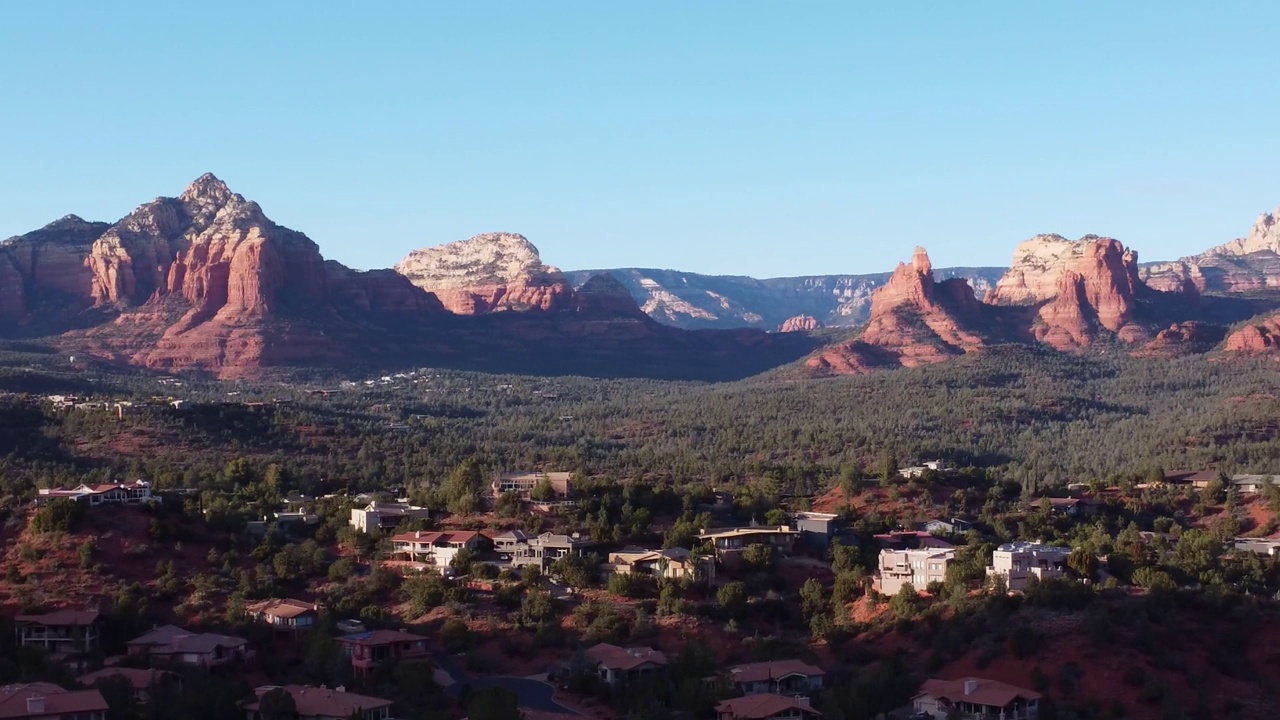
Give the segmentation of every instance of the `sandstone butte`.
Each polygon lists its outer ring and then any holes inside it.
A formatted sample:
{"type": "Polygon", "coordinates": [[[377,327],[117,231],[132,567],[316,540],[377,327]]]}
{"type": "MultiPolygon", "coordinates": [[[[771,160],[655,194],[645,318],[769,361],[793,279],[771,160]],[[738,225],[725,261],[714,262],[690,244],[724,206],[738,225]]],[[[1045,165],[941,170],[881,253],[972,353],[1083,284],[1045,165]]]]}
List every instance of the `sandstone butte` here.
{"type": "Polygon", "coordinates": [[[1223,349],[1229,352],[1252,353],[1275,352],[1280,349],[1280,312],[1245,325],[1232,332],[1227,338],[1223,349]]]}
{"type": "Polygon", "coordinates": [[[1151,341],[1132,353],[1135,357],[1173,357],[1209,351],[1223,340],[1225,333],[1223,328],[1202,322],[1189,321],[1173,324],[1157,333],[1151,341]]]}
{"type": "Polygon", "coordinates": [[[395,270],[406,277],[416,286],[437,296],[446,309],[455,314],[472,315],[501,311],[549,311],[563,308],[572,294],[571,284],[557,268],[543,264],[536,248],[523,235],[508,233],[484,233],[465,240],[413,251],[395,266],[395,270]]]}
{"type": "Polygon", "coordinates": [[[811,331],[822,327],[821,323],[817,318],[810,315],[803,314],[789,318],[783,322],[779,329],[781,333],[811,331]]]}
{"type": "Polygon", "coordinates": [[[1175,291],[1188,284],[1194,285],[1199,292],[1244,292],[1254,290],[1280,288],[1280,208],[1273,212],[1260,215],[1244,238],[1238,238],[1200,254],[1169,262],[1151,264],[1140,271],[1146,285],[1158,290],[1175,291]]]}
{"type": "MultiPolygon", "coordinates": [[[[1036,339],[1060,350],[1086,347],[1097,339],[1099,330],[1109,331],[1122,341],[1130,343],[1145,341],[1151,336],[1142,326],[1134,322],[1141,284],[1137,274],[1137,253],[1125,248],[1115,239],[1090,237],[1078,243],[1070,258],[1060,267],[1055,296],[1038,310],[1038,320],[1032,331],[1036,339]]],[[[1002,299],[999,286],[994,298],[998,302],[1002,299]]]]}

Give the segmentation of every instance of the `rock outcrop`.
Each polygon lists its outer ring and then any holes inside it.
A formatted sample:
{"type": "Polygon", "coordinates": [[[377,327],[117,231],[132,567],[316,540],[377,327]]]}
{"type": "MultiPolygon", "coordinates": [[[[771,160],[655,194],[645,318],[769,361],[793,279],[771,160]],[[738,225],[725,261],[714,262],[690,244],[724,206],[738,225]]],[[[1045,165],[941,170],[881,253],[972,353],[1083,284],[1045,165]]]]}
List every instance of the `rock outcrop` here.
{"type": "Polygon", "coordinates": [[[888,365],[915,366],[943,361],[949,357],[979,350],[987,343],[983,326],[984,307],[976,298],[965,279],[951,279],[938,283],[934,279],[930,260],[924,248],[916,248],[911,263],[901,263],[886,283],[873,295],[870,319],[866,327],[853,341],[822,350],[807,361],[808,367],[835,373],[858,373],[888,365]]]}
{"type": "Polygon", "coordinates": [[[1134,321],[1140,282],[1137,276],[1137,253],[1125,248],[1115,239],[1091,237],[1077,244],[1067,265],[1062,268],[1052,300],[1041,307],[1033,333],[1037,339],[1061,350],[1087,347],[1097,338],[1100,330],[1109,331],[1125,342],[1138,342],[1150,338],[1145,330],[1134,321]]]}
{"type": "Polygon", "coordinates": [[[1211,249],[1201,254],[1180,259],[1176,261],[1150,264],[1141,268],[1141,277],[1151,287],[1158,290],[1175,291],[1187,283],[1193,284],[1200,292],[1243,292],[1280,287],[1280,208],[1273,212],[1260,215],[1247,235],[1211,249]]]}
{"type": "Polygon", "coordinates": [[[1227,337],[1223,349],[1228,352],[1243,353],[1253,353],[1274,352],[1280,349],[1280,313],[1247,324],[1237,329],[1227,337]]]}
{"type": "Polygon", "coordinates": [[[38,230],[0,242],[0,324],[56,327],[92,305],[92,275],[84,265],[84,260],[94,240],[107,229],[108,224],[89,222],[70,214],[38,230]]]}
{"type": "Polygon", "coordinates": [[[805,315],[801,314],[787,319],[779,328],[779,332],[803,332],[818,329],[822,327],[821,322],[816,318],[810,315],[805,315]]]}
{"type": "Polygon", "coordinates": [[[1133,353],[1137,357],[1173,357],[1208,352],[1222,341],[1225,334],[1223,328],[1202,322],[1189,321],[1174,324],[1156,334],[1155,338],[1133,353]]]}
{"type": "Polygon", "coordinates": [[[396,266],[395,270],[405,276],[416,286],[436,295],[448,310],[456,314],[473,315],[499,311],[547,311],[563,308],[572,291],[570,283],[558,269],[542,263],[537,249],[524,236],[508,233],[485,233],[466,240],[413,251],[396,266]]]}

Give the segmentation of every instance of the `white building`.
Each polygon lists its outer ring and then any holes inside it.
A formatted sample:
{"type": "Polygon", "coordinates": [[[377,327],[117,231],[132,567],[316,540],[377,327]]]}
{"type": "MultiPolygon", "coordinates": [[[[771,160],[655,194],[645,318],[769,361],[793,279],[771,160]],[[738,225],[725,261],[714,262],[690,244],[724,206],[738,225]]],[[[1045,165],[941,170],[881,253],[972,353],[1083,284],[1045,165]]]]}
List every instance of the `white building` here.
{"type": "Polygon", "coordinates": [[[67,498],[93,506],[108,504],[132,504],[150,502],[152,498],[150,485],[147,481],[139,480],[125,484],[120,483],[92,485],[83,484],[71,489],[55,488],[39,488],[37,502],[42,503],[59,498],[67,498]]]}
{"type": "Polygon", "coordinates": [[[955,557],[955,549],[922,548],[918,549],[882,549],[879,557],[880,591],[888,596],[898,593],[905,584],[909,583],[918,591],[924,591],[930,582],[945,582],[947,569],[950,563],[955,557]]]}
{"type": "Polygon", "coordinates": [[[998,575],[1003,578],[1009,591],[1021,591],[1026,589],[1032,577],[1042,580],[1065,575],[1068,558],[1072,552],[1072,548],[1025,542],[1015,542],[999,546],[993,553],[991,566],[987,568],[988,576],[998,575]]]}
{"type": "Polygon", "coordinates": [[[430,509],[414,506],[408,503],[400,502],[388,503],[388,502],[371,501],[365,508],[352,508],[351,513],[350,526],[361,532],[369,532],[374,529],[385,529],[394,527],[402,522],[412,519],[430,519],[430,509]]]}

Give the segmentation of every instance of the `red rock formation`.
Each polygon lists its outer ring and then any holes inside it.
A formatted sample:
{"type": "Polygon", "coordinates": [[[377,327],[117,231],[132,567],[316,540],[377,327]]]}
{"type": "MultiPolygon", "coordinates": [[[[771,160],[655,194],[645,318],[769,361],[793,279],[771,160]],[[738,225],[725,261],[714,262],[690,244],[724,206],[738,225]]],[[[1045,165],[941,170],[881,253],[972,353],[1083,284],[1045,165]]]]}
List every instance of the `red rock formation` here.
{"type": "Polygon", "coordinates": [[[631,294],[616,278],[608,274],[601,274],[592,277],[572,294],[570,305],[572,312],[587,317],[596,318],[639,319],[648,317],[640,308],[631,294]]]}
{"type": "Polygon", "coordinates": [[[1191,322],[1176,323],[1158,333],[1154,339],[1132,354],[1137,357],[1173,357],[1208,351],[1223,340],[1224,331],[1219,327],[1200,322],[1190,321],[1191,322]]]}
{"type": "Polygon", "coordinates": [[[485,233],[466,240],[413,251],[394,268],[420,288],[436,295],[450,312],[463,315],[475,315],[501,311],[550,311],[566,307],[572,292],[571,284],[559,270],[542,263],[536,247],[521,235],[509,233],[485,233]]]}
{"type": "Polygon", "coordinates": [[[89,223],[75,216],[67,216],[38,230],[0,243],[0,322],[25,325],[30,324],[53,327],[92,305],[91,287],[93,277],[84,266],[84,258],[91,244],[108,226],[104,223],[89,223]]]}
{"type": "Polygon", "coordinates": [[[1243,326],[1230,334],[1227,338],[1224,347],[1225,352],[1250,353],[1273,352],[1280,348],[1280,313],[1243,326]]]}
{"type": "Polygon", "coordinates": [[[818,319],[809,315],[800,315],[788,319],[780,326],[779,331],[784,333],[791,332],[799,332],[810,331],[823,327],[818,319]]]}
{"type": "Polygon", "coordinates": [[[1061,350],[1086,347],[1096,340],[1099,330],[1108,330],[1125,342],[1138,342],[1150,338],[1145,330],[1132,322],[1137,306],[1137,293],[1141,284],[1137,275],[1137,254],[1111,238],[1098,238],[1080,246],[1080,254],[1068,266],[1058,281],[1055,297],[1040,308],[1033,333],[1037,339],[1061,350]]]}

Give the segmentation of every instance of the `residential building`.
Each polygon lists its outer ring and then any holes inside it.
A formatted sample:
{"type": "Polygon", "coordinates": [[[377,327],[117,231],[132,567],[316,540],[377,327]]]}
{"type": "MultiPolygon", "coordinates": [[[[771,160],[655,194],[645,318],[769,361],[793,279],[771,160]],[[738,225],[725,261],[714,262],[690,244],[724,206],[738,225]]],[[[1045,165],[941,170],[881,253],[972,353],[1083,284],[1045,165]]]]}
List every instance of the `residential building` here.
{"type": "Polygon", "coordinates": [[[493,542],[496,553],[505,559],[511,559],[514,555],[518,547],[525,545],[537,536],[519,529],[513,529],[497,535],[493,537],[493,542]]]}
{"type": "Polygon", "coordinates": [[[392,537],[392,550],[394,554],[406,560],[436,567],[448,567],[460,551],[464,549],[479,550],[486,541],[477,531],[430,532],[416,531],[397,534],[392,537]]]}
{"type": "Polygon", "coordinates": [[[107,703],[97,689],[70,691],[52,683],[39,682],[34,683],[0,686],[0,719],[9,720],[105,720],[108,709],[107,703]]]}
{"type": "Polygon", "coordinates": [[[532,490],[544,480],[549,483],[557,498],[561,499],[567,498],[570,492],[570,486],[572,474],[568,472],[523,472],[519,473],[501,473],[496,476],[491,486],[492,494],[495,499],[505,493],[513,492],[523,499],[530,499],[532,490]]]}
{"type": "Polygon", "coordinates": [[[580,537],[576,532],[572,535],[555,534],[547,532],[518,545],[512,559],[513,566],[518,567],[537,565],[545,570],[557,559],[572,554],[585,555],[588,549],[596,545],[593,541],[580,537]]]}
{"type": "Polygon", "coordinates": [[[238,663],[252,656],[247,639],[213,633],[195,633],[174,625],[164,625],[156,628],[126,643],[127,651],[129,655],[145,655],[151,658],[152,662],[161,665],[183,665],[209,668],[238,663]]]}
{"type": "Polygon", "coordinates": [[[786,526],[748,526],[705,530],[699,535],[698,539],[712,544],[721,560],[730,555],[739,554],[752,544],[767,544],[786,554],[790,554],[801,532],[786,526]]]}
{"type": "Polygon", "coordinates": [[[930,679],[926,681],[912,701],[913,709],[921,715],[938,720],[958,718],[962,720],[985,720],[992,717],[1001,720],[1036,720],[1039,716],[1040,693],[997,681],[970,677],[953,680],[930,679]]]}
{"type": "Polygon", "coordinates": [[[766,693],[745,696],[726,700],[717,705],[716,712],[718,720],[818,720],[823,715],[812,706],[807,696],[786,696],[766,693]]]}
{"type": "Polygon", "coordinates": [[[881,550],[879,557],[880,591],[887,595],[897,594],[905,584],[909,583],[918,591],[924,591],[931,582],[945,582],[947,569],[955,557],[955,549],[922,548],[897,550],[885,548],[881,550]]]}
{"type": "Polygon", "coordinates": [[[972,528],[972,524],[964,520],[957,518],[951,518],[950,520],[934,519],[924,523],[923,530],[927,533],[933,536],[943,536],[960,535],[967,532],[972,528]]]}
{"type": "Polygon", "coordinates": [[[362,508],[352,508],[349,525],[358,531],[367,533],[376,530],[389,530],[408,520],[426,520],[430,518],[430,510],[403,502],[385,502],[374,500],[362,508]]]}
{"type": "Polygon", "coordinates": [[[1009,591],[1021,591],[1026,589],[1032,577],[1042,580],[1064,575],[1067,567],[1067,560],[1072,551],[1071,548],[1026,542],[1014,542],[999,546],[993,553],[991,566],[987,568],[988,576],[1002,576],[1009,591]]]}
{"type": "Polygon", "coordinates": [[[874,535],[874,539],[884,548],[897,550],[918,549],[953,549],[954,545],[949,541],[935,536],[928,532],[914,531],[898,531],[894,532],[874,535]]]}
{"type": "Polygon", "coordinates": [[[15,617],[16,634],[19,646],[39,646],[55,657],[63,658],[88,653],[97,649],[99,640],[99,612],[90,610],[60,610],[42,614],[20,614],[15,617]]]}
{"type": "Polygon", "coordinates": [[[1230,477],[1230,486],[1235,488],[1238,492],[1242,493],[1253,494],[1262,492],[1266,485],[1280,483],[1280,476],[1274,475],[1238,474],[1230,477]]]}
{"type": "Polygon", "coordinates": [[[82,686],[93,687],[100,681],[115,678],[124,678],[133,688],[135,700],[144,704],[150,701],[153,689],[162,683],[171,682],[177,684],[180,688],[180,678],[175,673],[163,670],[123,667],[107,667],[102,669],[79,676],[76,681],[82,686]]]}
{"type": "Polygon", "coordinates": [[[150,483],[140,480],[128,483],[98,484],[94,485],[82,484],[73,488],[41,488],[38,492],[37,503],[44,503],[57,498],[67,498],[93,506],[109,504],[138,504],[152,501],[150,483]]]}
{"type": "Polygon", "coordinates": [[[585,654],[588,661],[595,669],[598,676],[603,682],[612,685],[644,678],[656,673],[664,672],[669,664],[663,653],[648,647],[640,647],[624,648],[602,642],[586,650],[585,654]]]}
{"type": "MultiPolygon", "coordinates": [[[[348,692],[341,686],[332,689],[297,685],[285,685],[280,687],[294,699],[297,720],[351,720],[355,718],[362,720],[387,720],[390,716],[390,709],[393,704],[390,700],[348,692]]],[[[259,707],[260,698],[268,692],[275,690],[278,686],[264,686],[256,689],[255,694],[259,699],[245,705],[248,720],[260,720],[259,707]]]]}
{"type": "Polygon", "coordinates": [[[771,694],[787,696],[809,696],[822,690],[825,673],[821,668],[794,659],[743,664],[732,667],[728,670],[728,678],[735,689],[745,695],[771,694]]]}
{"type": "Polygon", "coordinates": [[[363,675],[381,664],[400,660],[429,656],[425,638],[407,632],[388,630],[376,630],[368,632],[341,636],[336,639],[342,647],[345,654],[350,658],[353,669],[357,675],[363,675]]]}
{"type": "Polygon", "coordinates": [[[901,468],[898,469],[898,475],[904,478],[918,478],[922,476],[927,472],[943,472],[951,466],[946,461],[938,459],[925,461],[919,465],[901,468]]]}
{"type": "Polygon", "coordinates": [[[715,568],[714,558],[707,556],[695,556],[689,550],[682,548],[672,548],[657,550],[627,548],[621,551],[610,553],[608,557],[608,568],[612,573],[628,574],[633,573],[647,575],[662,579],[699,579],[706,581],[714,580],[715,568]]]}
{"type": "Polygon", "coordinates": [[[826,550],[833,540],[845,533],[839,515],[829,513],[807,512],[797,512],[794,517],[796,528],[801,534],[800,540],[814,550],[826,550]]]}
{"type": "Polygon", "coordinates": [[[1256,554],[1274,557],[1280,554],[1280,540],[1272,540],[1261,538],[1234,538],[1231,542],[1232,549],[1243,552],[1251,552],[1256,554]]]}
{"type": "Polygon", "coordinates": [[[301,631],[311,628],[317,621],[319,608],[316,604],[294,599],[272,599],[247,605],[246,612],[250,619],[260,622],[264,622],[281,630],[301,631]]]}

